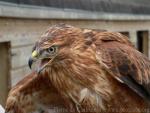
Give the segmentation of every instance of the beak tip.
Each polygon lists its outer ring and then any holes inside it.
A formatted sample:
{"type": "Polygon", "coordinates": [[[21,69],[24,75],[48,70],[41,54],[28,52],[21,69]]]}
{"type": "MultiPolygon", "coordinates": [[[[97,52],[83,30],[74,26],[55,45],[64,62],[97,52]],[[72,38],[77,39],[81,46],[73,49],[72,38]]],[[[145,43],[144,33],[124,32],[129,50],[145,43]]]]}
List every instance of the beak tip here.
{"type": "Polygon", "coordinates": [[[28,63],[29,68],[32,69],[33,59],[31,58],[29,58],[28,63]]]}

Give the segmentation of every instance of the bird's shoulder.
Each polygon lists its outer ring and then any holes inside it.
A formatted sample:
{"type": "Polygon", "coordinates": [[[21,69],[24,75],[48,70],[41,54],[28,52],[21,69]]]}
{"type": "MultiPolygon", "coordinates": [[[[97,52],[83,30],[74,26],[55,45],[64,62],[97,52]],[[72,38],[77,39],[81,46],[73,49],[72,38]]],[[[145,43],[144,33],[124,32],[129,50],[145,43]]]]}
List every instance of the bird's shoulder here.
{"type": "Polygon", "coordinates": [[[147,57],[135,49],[135,48],[127,38],[119,33],[113,33],[105,32],[103,33],[99,33],[97,36],[97,41],[95,41],[95,53],[97,61],[100,63],[100,67],[101,66],[107,71],[117,80],[125,84],[129,87],[139,95],[144,98],[149,99],[150,99],[150,89],[149,91],[150,84],[149,86],[150,80],[150,70],[149,72],[150,66],[150,62],[147,57]]]}

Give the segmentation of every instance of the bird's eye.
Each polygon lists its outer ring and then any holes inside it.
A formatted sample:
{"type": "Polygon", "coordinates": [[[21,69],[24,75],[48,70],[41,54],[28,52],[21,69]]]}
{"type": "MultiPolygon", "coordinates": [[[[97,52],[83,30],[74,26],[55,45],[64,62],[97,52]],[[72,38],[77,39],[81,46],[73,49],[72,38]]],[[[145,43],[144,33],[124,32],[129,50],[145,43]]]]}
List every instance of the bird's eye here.
{"type": "Polygon", "coordinates": [[[54,46],[52,46],[48,48],[47,51],[52,54],[56,52],[56,47],[54,46]]]}

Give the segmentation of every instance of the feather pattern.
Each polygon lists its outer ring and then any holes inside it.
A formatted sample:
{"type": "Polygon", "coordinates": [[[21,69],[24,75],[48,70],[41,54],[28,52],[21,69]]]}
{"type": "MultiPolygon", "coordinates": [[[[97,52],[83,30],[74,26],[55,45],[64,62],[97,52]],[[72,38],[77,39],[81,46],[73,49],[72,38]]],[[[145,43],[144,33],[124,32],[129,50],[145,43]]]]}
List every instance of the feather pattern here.
{"type": "Polygon", "coordinates": [[[37,58],[37,59],[41,60],[41,64],[36,67],[40,67],[47,61],[46,67],[43,70],[38,76],[32,73],[29,78],[22,81],[18,84],[11,90],[7,100],[6,109],[9,113],[29,113],[29,108],[27,107],[31,107],[35,109],[30,110],[31,113],[40,108],[40,107],[35,106],[35,103],[44,103],[48,100],[54,100],[47,102],[47,104],[43,104],[44,108],[49,105],[55,105],[59,110],[61,105],[61,107],[65,108],[66,112],[83,113],[119,113],[142,113],[147,111],[149,107],[150,95],[149,85],[150,79],[150,62],[147,57],[142,54],[143,53],[138,52],[126,36],[121,35],[120,33],[110,32],[103,30],[82,29],[78,28],[68,25],[63,24],[59,24],[51,27],[42,35],[40,40],[36,43],[33,51],[37,49],[39,53],[39,57],[41,53],[47,49],[52,46],[59,47],[57,52],[52,58],[52,56],[48,59],[43,58],[43,53],[42,58],[37,58]],[[25,105],[25,107],[21,107],[22,103],[28,102],[27,100],[23,100],[19,98],[26,98],[29,97],[29,102],[32,103],[30,106],[25,105]],[[37,93],[36,100],[32,100],[36,97],[32,94],[37,93]],[[43,82],[46,80],[48,82],[43,82]]]}

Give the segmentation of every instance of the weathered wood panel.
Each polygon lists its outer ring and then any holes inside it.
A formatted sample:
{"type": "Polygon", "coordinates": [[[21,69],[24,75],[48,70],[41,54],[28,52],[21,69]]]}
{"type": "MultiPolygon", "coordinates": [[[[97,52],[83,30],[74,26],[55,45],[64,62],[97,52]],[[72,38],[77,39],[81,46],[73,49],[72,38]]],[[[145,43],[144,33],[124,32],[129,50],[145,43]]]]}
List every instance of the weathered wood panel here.
{"type": "Polygon", "coordinates": [[[29,45],[31,46],[25,46],[16,48],[12,48],[12,61],[11,59],[12,69],[22,68],[21,67],[27,66],[28,60],[31,55],[31,52],[33,45],[29,45]]]}
{"type": "Polygon", "coordinates": [[[20,69],[11,70],[11,86],[13,86],[17,83],[27,75],[29,75],[27,74],[31,72],[31,71],[28,66],[24,66],[26,67],[18,68],[20,69]]]}
{"type": "Polygon", "coordinates": [[[45,23],[45,21],[43,25],[40,20],[39,22],[38,19],[36,22],[28,20],[23,20],[19,19],[21,20],[15,19],[1,19],[0,17],[0,42],[9,41],[11,41],[11,46],[13,47],[17,47],[21,46],[30,45],[34,43],[35,43],[36,39],[37,41],[38,39],[43,32],[47,27],[48,25],[49,27],[49,24],[45,24],[48,22],[45,23]]]}
{"type": "Polygon", "coordinates": [[[10,70],[9,59],[10,61],[9,57],[10,55],[9,50],[10,48],[9,43],[0,43],[0,67],[1,65],[0,70],[0,104],[4,106],[5,104],[5,103],[8,93],[9,78],[10,74],[10,72],[9,74],[10,70]]]}

